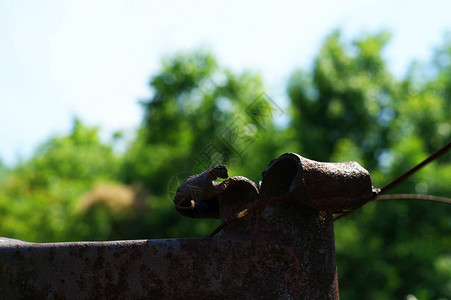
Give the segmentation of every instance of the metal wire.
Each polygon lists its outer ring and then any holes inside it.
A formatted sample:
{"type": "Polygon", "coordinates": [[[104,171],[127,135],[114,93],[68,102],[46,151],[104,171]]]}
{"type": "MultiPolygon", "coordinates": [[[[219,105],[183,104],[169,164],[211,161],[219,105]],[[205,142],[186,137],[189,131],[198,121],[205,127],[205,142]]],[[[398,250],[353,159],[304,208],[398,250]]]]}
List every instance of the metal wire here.
{"type": "MultiPolygon", "coordinates": [[[[400,194],[382,195],[402,182],[426,165],[448,152],[451,148],[451,142],[450,142],[444,146],[421,162],[386,185],[378,193],[374,193],[370,201],[365,203],[365,204],[375,200],[396,200],[413,199],[430,201],[442,203],[451,204],[451,199],[449,198],[429,195],[407,194],[400,194]]],[[[228,225],[237,220],[244,217],[251,212],[262,208],[272,203],[285,200],[292,195],[288,193],[277,197],[264,200],[256,203],[234,215],[222,223],[207,236],[212,237],[218,233],[228,225]]],[[[355,209],[336,215],[333,220],[334,221],[346,216],[352,212],[363,206],[363,205],[355,209]]]]}
{"type": "MultiPolygon", "coordinates": [[[[377,195],[373,195],[373,198],[369,201],[371,201],[379,197],[399,184],[415,173],[420,169],[434,160],[448,152],[451,148],[451,142],[450,142],[444,146],[421,162],[417,165],[401,175],[389,183],[379,191],[381,192],[377,195]]],[[[340,214],[334,217],[334,221],[335,221],[349,214],[354,211],[361,207],[356,208],[356,209],[346,212],[340,214]]]]}
{"type": "Polygon", "coordinates": [[[386,195],[382,195],[378,196],[375,200],[377,201],[382,200],[422,200],[435,202],[447,204],[451,204],[451,198],[444,197],[431,195],[415,194],[390,194],[386,195]]]}

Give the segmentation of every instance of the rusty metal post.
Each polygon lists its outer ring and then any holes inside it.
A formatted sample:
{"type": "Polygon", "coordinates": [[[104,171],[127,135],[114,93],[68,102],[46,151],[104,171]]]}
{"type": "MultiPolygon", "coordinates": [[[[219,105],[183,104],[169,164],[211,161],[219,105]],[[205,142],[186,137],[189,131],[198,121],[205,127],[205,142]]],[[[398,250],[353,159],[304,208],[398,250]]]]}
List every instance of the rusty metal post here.
{"type": "Polygon", "coordinates": [[[207,238],[96,242],[82,242],[39,244],[7,239],[0,240],[0,295],[6,299],[24,298],[73,299],[100,298],[251,298],[338,299],[338,287],[334,245],[332,212],[346,210],[346,203],[355,206],[362,193],[367,193],[367,189],[351,194],[334,181],[354,178],[367,183],[370,174],[356,164],[340,174],[336,164],[327,164],[311,161],[289,152],[273,161],[264,173],[261,188],[244,177],[232,177],[220,183],[212,182],[218,177],[227,178],[226,167],[214,167],[201,174],[189,178],[181,185],[174,201],[177,210],[190,217],[220,217],[223,221],[245,208],[272,197],[288,195],[285,201],[274,203],[255,211],[224,228],[220,236],[207,238]],[[321,178],[313,176],[316,172],[320,172],[321,178]],[[327,184],[333,186],[327,193],[327,184]],[[316,191],[318,185],[323,191],[316,191]]]}

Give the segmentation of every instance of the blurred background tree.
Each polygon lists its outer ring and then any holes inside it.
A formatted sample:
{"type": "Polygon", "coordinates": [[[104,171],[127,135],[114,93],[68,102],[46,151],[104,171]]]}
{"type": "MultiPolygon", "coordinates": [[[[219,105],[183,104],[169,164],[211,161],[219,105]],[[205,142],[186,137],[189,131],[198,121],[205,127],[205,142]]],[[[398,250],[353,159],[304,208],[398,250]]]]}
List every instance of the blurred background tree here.
{"type": "MultiPolygon", "coordinates": [[[[437,65],[433,76],[420,76],[418,67],[412,67],[404,81],[397,81],[388,71],[381,52],[389,37],[385,32],[369,36],[364,36],[349,44],[341,40],[339,32],[334,32],[326,40],[310,72],[299,70],[294,72],[289,82],[288,89],[292,107],[291,134],[299,143],[300,152],[311,158],[326,161],[356,160],[370,170],[375,186],[382,186],[419,162],[449,141],[451,136],[449,101],[446,94],[446,85],[437,82],[449,69],[449,65],[437,65]]],[[[336,225],[337,259],[340,273],[341,295],[345,298],[372,298],[403,297],[409,292],[423,299],[435,298],[450,294],[451,247],[451,221],[449,207],[417,201],[371,204],[336,225]],[[371,278],[371,289],[367,278],[371,278]]],[[[450,158],[449,154],[392,191],[394,192],[451,195],[450,158]]],[[[451,53],[446,46],[439,50],[437,55],[448,55],[447,62],[451,53]]]]}
{"type": "MultiPolygon", "coordinates": [[[[402,80],[396,78],[389,72],[383,51],[391,36],[386,32],[362,36],[351,42],[344,40],[339,31],[334,31],[325,40],[311,68],[294,70],[287,83],[288,108],[283,110],[267,96],[260,74],[248,71],[237,73],[220,66],[212,54],[203,50],[177,54],[163,59],[161,70],[149,80],[153,96],[141,103],[145,116],[131,141],[116,133],[110,143],[99,139],[99,128],[90,128],[77,119],[73,121],[73,128],[67,136],[56,136],[43,143],[29,160],[23,161],[8,170],[0,162],[0,236],[38,242],[176,237],[205,235],[219,223],[215,220],[192,220],[179,216],[172,207],[171,200],[180,181],[192,174],[203,171],[207,166],[222,163],[228,164],[230,175],[244,175],[257,182],[270,160],[287,151],[292,151],[312,159],[323,161],[356,160],[370,171],[375,186],[381,187],[449,141],[451,136],[451,37],[447,36],[435,52],[430,63],[413,63],[402,80]],[[287,126],[275,126],[274,119],[275,114],[284,114],[287,126]],[[119,153],[113,149],[119,139],[127,144],[126,150],[119,153]]],[[[344,299],[353,298],[377,299],[384,298],[400,298],[412,293],[421,299],[451,298],[451,227],[450,208],[444,205],[408,200],[372,203],[336,223],[336,246],[341,295],[344,299]]],[[[392,192],[451,195],[451,161],[449,153],[398,187],[392,192]]]]}

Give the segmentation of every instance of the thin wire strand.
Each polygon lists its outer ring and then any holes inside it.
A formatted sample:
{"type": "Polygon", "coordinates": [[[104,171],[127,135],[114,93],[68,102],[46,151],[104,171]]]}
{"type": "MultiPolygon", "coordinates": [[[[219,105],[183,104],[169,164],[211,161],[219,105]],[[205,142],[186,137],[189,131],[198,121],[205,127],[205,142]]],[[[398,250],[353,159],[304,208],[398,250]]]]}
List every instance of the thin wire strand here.
{"type": "Polygon", "coordinates": [[[436,202],[448,204],[451,204],[451,198],[444,197],[431,195],[415,194],[390,194],[386,195],[381,195],[375,198],[376,201],[383,200],[422,200],[436,202]]]}
{"type": "MultiPolygon", "coordinates": [[[[374,200],[374,199],[390,190],[405,180],[420,169],[434,160],[443,155],[449,151],[451,147],[451,142],[450,142],[444,146],[437,151],[432,154],[424,160],[417,165],[401,175],[392,181],[382,188],[378,194],[374,194],[370,201],[374,200]]],[[[345,212],[335,216],[333,220],[335,221],[349,214],[357,209],[361,207],[361,206],[356,209],[345,212]]]]}
{"type": "MultiPolygon", "coordinates": [[[[418,171],[420,169],[434,160],[448,152],[451,148],[451,142],[450,142],[428,157],[417,165],[401,175],[381,189],[379,193],[374,193],[370,200],[359,207],[349,211],[339,214],[333,218],[333,222],[347,215],[361,207],[365,204],[371,201],[376,200],[414,199],[431,201],[449,204],[451,204],[451,200],[450,198],[428,195],[406,194],[402,194],[382,195],[396,186],[418,171]]],[[[272,203],[285,200],[291,196],[289,193],[277,197],[258,202],[234,215],[222,223],[207,236],[212,237],[218,233],[227,226],[233,222],[244,217],[251,212],[262,208],[272,203]]]]}
{"type": "Polygon", "coordinates": [[[405,180],[420,169],[434,160],[448,152],[451,148],[451,142],[449,142],[449,143],[431,155],[420,163],[391,182],[381,189],[381,190],[380,194],[384,194],[389,190],[390,190],[405,180]]]}

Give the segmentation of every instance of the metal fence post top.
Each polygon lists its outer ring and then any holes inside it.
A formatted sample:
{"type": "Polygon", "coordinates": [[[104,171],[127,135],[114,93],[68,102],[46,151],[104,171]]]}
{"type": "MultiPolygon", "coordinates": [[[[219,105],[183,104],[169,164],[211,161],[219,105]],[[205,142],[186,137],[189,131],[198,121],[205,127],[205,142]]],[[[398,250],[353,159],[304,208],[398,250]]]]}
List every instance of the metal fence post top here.
{"type": "Polygon", "coordinates": [[[270,162],[268,167],[262,174],[262,183],[257,187],[255,183],[245,177],[239,176],[228,178],[227,168],[222,165],[211,167],[199,174],[191,176],[184,180],[178,189],[173,201],[176,210],[183,215],[194,218],[219,218],[223,221],[233,214],[245,209],[253,204],[283,195],[289,194],[304,204],[320,211],[326,211],[336,213],[351,210],[364,204],[370,200],[377,189],[373,188],[369,172],[356,162],[352,161],[339,163],[319,162],[305,158],[295,153],[285,153],[270,162]],[[231,203],[227,203],[223,198],[231,198],[231,203]],[[218,178],[226,179],[221,182],[214,182],[218,178]],[[234,197],[226,196],[233,193],[234,197]]]}

